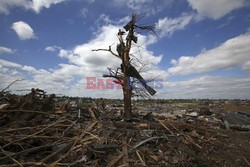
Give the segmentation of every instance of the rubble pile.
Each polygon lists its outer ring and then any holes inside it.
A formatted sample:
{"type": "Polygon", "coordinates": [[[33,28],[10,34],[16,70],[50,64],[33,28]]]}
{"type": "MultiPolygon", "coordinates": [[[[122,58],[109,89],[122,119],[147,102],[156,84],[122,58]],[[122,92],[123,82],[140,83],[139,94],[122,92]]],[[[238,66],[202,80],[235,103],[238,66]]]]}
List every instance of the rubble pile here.
{"type": "Polygon", "coordinates": [[[157,116],[150,113],[142,115],[137,113],[132,119],[123,119],[119,114],[120,110],[114,111],[107,111],[104,106],[100,108],[95,105],[77,108],[75,112],[66,111],[64,112],[57,112],[70,108],[65,106],[65,103],[58,107],[54,102],[55,95],[46,96],[45,92],[40,95],[41,91],[34,90],[26,96],[22,97],[10,95],[4,98],[13,100],[1,100],[1,106],[6,105],[0,109],[0,166],[110,166],[213,166],[249,166],[250,145],[249,141],[250,137],[250,133],[224,129],[220,126],[225,122],[213,124],[205,119],[198,119],[198,116],[190,113],[183,117],[175,119],[161,116],[157,116]],[[16,101],[12,104],[10,101],[16,101]]]}

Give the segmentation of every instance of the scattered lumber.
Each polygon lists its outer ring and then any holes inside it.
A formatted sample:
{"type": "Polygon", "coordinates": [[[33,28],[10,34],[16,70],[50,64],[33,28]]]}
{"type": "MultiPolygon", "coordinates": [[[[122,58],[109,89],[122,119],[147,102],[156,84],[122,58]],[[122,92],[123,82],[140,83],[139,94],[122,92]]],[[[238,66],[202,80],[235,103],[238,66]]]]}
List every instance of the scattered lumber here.
{"type": "Polygon", "coordinates": [[[56,106],[54,100],[54,96],[48,96],[43,91],[34,89],[26,96],[21,97],[15,96],[9,96],[7,97],[16,103],[9,103],[7,108],[5,107],[0,110],[0,166],[18,166],[96,166],[121,166],[125,167],[132,166],[229,166],[233,163],[239,166],[248,166],[250,161],[249,156],[250,152],[249,142],[250,134],[247,126],[229,124],[230,130],[223,129],[220,124],[210,124],[200,120],[196,117],[190,117],[179,119],[163,119],[152,114],[148,115],[140,115],[130,119],[123,119],[120,115],[116,115],[113,111],[109,112],[103,106],[100,112],[97,105],[91,105],[71,111],[69,102],[61,103],[62,108],[56,106]],[[236,142],[234,136],[237,136],[237,140],[242,140],[240,144],[236,142]],[[65,112],[57,112],[57,107],[65,112]]]}

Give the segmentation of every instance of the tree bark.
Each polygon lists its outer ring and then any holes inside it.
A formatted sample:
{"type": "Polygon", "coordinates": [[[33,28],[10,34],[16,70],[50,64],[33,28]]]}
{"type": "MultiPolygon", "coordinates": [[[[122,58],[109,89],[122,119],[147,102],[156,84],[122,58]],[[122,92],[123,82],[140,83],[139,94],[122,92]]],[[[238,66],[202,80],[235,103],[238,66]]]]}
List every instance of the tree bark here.
{"type": "Polygon", "coordinates": [[[126,118],[130,118],[132,116],[132,112],[131,101],[132,89],[130,87],[128,79],[129,80],[128,78],[125,78],[124,81],[123,93],[124,97],[124,117],[126,118]]]}
{"type": "Polygon", "coordinates": [[[126,118],[130,118],[131,116],[132,118],[131,96],[132,98],[132,88],[130,84],[130,76],[128,74],[128,64],[130,63],[129,60],[130,59],[129,54],[131,46],[131,39],[127,39],[126,44],[126,45],[122,60],[124,73],[124,79],[123,77],[124,84],[123,88],[124,102],[124,117],[126,118]]]}

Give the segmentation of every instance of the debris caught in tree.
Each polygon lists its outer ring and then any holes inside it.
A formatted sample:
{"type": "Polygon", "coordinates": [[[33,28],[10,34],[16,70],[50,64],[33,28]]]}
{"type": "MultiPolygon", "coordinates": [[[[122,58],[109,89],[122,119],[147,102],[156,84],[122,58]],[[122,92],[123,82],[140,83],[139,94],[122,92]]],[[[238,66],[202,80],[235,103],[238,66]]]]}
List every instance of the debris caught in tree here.
{"type": "Polygon", "coordinates": [[[119,42],[117,45],[116,52],[117,50],[118,55],[114,53],[111,49],[111,45],[108,49],[97,49],[92,51],[108,51],[110,52],[117,57],[121,59],[122,63],[121,64],[120,72],[118,72],[118,68],[115,73],[113,70],[109,69],[110,73],[110,75],[104,75],[104,77],[110,77],[115,78],[119,80],[122,80],[122,82],[115,82],[121,84],[123,88],[124,106],[124,116],[129,119],[132,115],[131,98],[133,94],[132,92],[134,88],[131,84],[132,83],[130,78],[136,78],[141,84],[148,92],[152,97],[156,92],[153,88],[151,88],[131,63],[130,60],[130,53],[133,41],[134,43],[138,43],[138,38],[135,34],[135,30],[138,29],[152,31],[154,34],[153,26],[141,26],[137,25],[137,20],[138,16],[135,14],[133,14],[130,21],[124,27],[124,28],[127,33],[126,39],[124,42],[123,37],[126,33],[120,29],[119,28],[118,35],[117,33],[119,42]]]}

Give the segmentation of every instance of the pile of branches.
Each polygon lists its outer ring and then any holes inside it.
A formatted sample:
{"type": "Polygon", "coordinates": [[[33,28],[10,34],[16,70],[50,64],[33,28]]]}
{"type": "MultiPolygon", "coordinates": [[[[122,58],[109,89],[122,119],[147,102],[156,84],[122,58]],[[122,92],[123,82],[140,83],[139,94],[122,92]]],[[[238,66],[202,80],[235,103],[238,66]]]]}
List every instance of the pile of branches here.
{"type": "Polygon", "coordinates": [[[236,143],[232,143],[231,139],[235,134],[231,134],[227,131],[198,120],[190,123],[184,119],[173,120],[154,116],[150,113],[146,115],[138,115],[130,119],[124,119],[118,116],[113,112],[107,115],[104,107],[101,112],[95,107],[87,107],[87,111],[80,107],[76,112],[63,112],[59,114],[55,110],[54,95],[46,96],[45,92],[38,89],[32,89],[31,93],[25,96],[8,96],[8,99],[14,99],[16,103],[8,102],[8,107],[4,109],[0,109],[0,166],[60,166],[163,166],[245,166],[249,165],[249,144],[240,146],[236,143]]]}
{"type": "Polygon", "coordinates": [[[31,92],[24,96],[20,96],[13,94],[8,93],[10,92],[2,92],[0,95],[1,96],[0,101],[1,109],[9,109],[16,110],[14,109],[25,110],[30,110],[47,111],[51,111],[55,109],[54,102],[55,94],[47,95],[45,91],[44,90],[32,88],[31,91],[31,92]]]}
{"type": "MultiPolygon", "coordinates": [[[[66,113],[58,115],[41,111],[17,110],[4,110],[0,111],[1,123],[0,138],[0,166],[9,166],[223,166],[231,163],[226,157],[223,159],[215,157],[217,150],[224,150],[226,143],[229,139],[228,135],[221,130],[210,127],[202,123],[192,124],[180,121],[168,120],[159,120],[157,119],[148,121],[147,118],[141,118],[126,120],[102,120],[101,118],[93,120],[92,119],[80,121],[72,114],[66,113]]],[[[237,163],[241,166],[246,165],[247,160],[242,159],[237,163]]]]}

